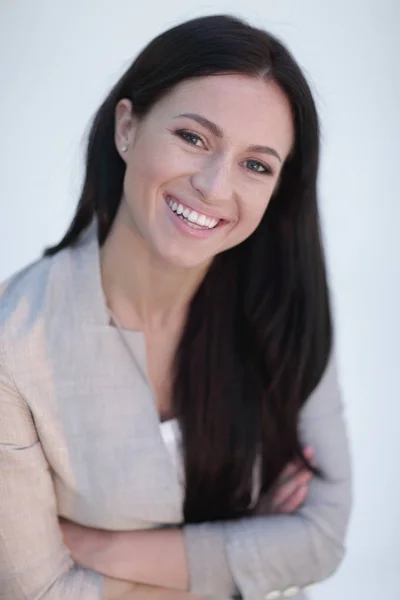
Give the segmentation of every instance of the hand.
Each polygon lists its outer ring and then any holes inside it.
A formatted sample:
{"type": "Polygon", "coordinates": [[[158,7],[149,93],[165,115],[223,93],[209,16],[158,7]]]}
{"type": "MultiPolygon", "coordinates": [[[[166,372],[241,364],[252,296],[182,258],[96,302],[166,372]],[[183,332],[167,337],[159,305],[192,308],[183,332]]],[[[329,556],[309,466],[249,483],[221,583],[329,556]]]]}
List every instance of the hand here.
{"type": "MultiPolygon", "coordinates": [[[[60,524],[66,546],[70,549],[73,559],[80,564],[96,571],[114,580],[110,584],[115,585],[115,580],[135,583],[147,585],[145,589],[148,594],[153,594],[152,586],[157,586],[159,593],[162,588],[185,591],[189,586],[189,577],[183,532],[179,528],[157,529],[129,531],[108,531],[83,527],[74,523],[62,520],[60,524]]],[[[186,598],[182,593],[179,597],[186,598]]],[[[167,594],[168,600],[172,596],[167,594]]],[[[138,591],[136,586],[133,591],[138,591]]],[[[113,586],[111,592],[115,591],[113,586]]],[[[135,594],[132,599],[136,598],[135,594]]]]}
{"type": "Polygon", "coordinates": [[[116,595],[114,592],[111,596],[107,594],[107,589],[103,585],[103,594],[107,600],[133,600],[205,600],[205,597],[174,589],[163,588],[158,586],[152,586],[141,584],[134,584],[133,589],[129,589],[124,593],[116,595]]]}
{"type": "Polygon", "coordinates": [[[170,589],[162,587],[128,582],[104,577],[103,583],[102,596],[105,600],[206,600],[201,596],[174,589],[170,589]]]}
{"type": "MultiPolygon", "coordinates": [[[[300,459],[298,459],[287,465],[270,491],[265,495],[260,498],[254,510],[254,514],[289,514],[297,511],[306,498],[308,491],[308,485],[313,475],[311,472],[306,469],[300,459]]],[[[304,456],[313,464],[314,454],[314,449],[309,446],[304,449],[304,456]]]]}

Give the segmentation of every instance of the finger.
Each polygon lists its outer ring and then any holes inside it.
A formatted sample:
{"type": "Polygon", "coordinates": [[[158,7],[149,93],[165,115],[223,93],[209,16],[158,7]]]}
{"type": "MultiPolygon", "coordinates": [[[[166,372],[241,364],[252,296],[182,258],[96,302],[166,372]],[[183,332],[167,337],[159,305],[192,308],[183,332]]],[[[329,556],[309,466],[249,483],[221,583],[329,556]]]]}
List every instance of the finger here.
{"type": "Polygon", "coordinates": [[[288,500],[298,489],[308,484],[312,476],[310,472],[306,470],[302,470],[302,471],[280,486],[277,490],[272,497],[272,506],[277,507],[288,500]]]}
{"type": "Polygon", "coordinates": [[[308,446],[304,448],[303,453],[305,457],[310,463],[312,466],[316,466],[315,455],[315,451],[313,447],[309,446],[308,446]]]}
{"type": "Polygon", "coordinates": [[[282,482],[284,482],[290,478],[296,473],[299,471],[299,465],[297,462],[293,461],[294,462],[288,463],[281,473],[278,478],[277,483],[282,482]]]}
{"type": "MultiPolygon", "coordinates": [[[[278,488],[282,485],[287,483],[293,476],[299,475],[304,472],[309,472],[304,465],[300,459],[296,459],[288,464],[283,470],[279,476],[276,482],[274,487],[278,488]]],[[[306,457],[313,465],[314,450],[311,446],[307,446],[302,450],[306,457]]]]}
{"type": "MultiPolygon", "coordinates": [[[[304,467],[304,463],[299,456],[290,463],[287,466],[281,474],[286,474],[286,471],[290,475],[294,473],[298,470],[304,467]]],[[[308,445],[303,448],[303,455],[307,460],[313,464],[315,457],[315,451],[312,446],[308,445]]]]}
{"type": "Polygon", "coordinates": [[[303,454],[306,459],[313,465],[314,465],[315,459],[315,451],[311,446],[308,446],[303,450],[303,454]]]}
{"type": "Polygon", "coordinates": [[[286,501],[279,506],[278,511],[285,514],[292,513],[298,510],[298,509],[307,497],[308,490],[308,486],[302,486],[295,491],[286,501]]]}
{"type": "Polygon", "coordinates": [[[287,482],[295,476],[307,470],[303,463],[302,463],[300,459],[296,459],[296,460],[289,463],[283,470],[279,476],[276,482],[276,487],[287,482]]]}
{"type": "Polygon", "coordinates": [[[313,447],[309,445],[307,446],[305,446],[303,450],[303,454],[309,459],[313,458],[315,454],[315,451],[313,447]]]}
{"type": "MultiPolygon", "coordinates": [[[[281,477],[283,475],[292,474],[303,464],[300,458],[297,457],[289,463],[288,463],[281,473],[281,477]]],[[[303,453],[308,460],[313,459],[315,452],[313,446],[308,445],[303,448],[303,453]]]]}

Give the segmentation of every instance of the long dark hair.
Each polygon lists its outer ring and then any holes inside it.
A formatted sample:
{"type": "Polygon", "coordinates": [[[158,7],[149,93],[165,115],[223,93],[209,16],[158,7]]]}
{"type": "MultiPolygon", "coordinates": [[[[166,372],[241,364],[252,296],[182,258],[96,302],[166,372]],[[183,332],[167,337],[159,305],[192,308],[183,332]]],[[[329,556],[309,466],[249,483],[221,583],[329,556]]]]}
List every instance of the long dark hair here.
{"type": "Polygon", "coordinates": [[[221,15],[194,19],[173,28],[158,36],[143,50],[104,101],[94,119],[88,140],[86,174],[76,214],[62,241],[44,253],[49,256],[75,243],[93,218],[97,216],[99,243],[104,243],[121,200],[125,166],[115,147],[114,138],[115,107],[120,99],[130,98],[136,117],[143,117],[159,99],[181,81],[191,78],[226,73],[241,73],[276,81],[291,103],[295,130],[294,147],[282,171],[280,183],[257,230],[243,243],[217,256],[192,300],[184,330],[175,357],[173,404],[181,423],[186,473],[185,521],[190,522],[234,518],[248,513],[256,457],[261,456],[262,492],[267,491],[287,462],[298,457],[311,469],[303,454],[298,433],[299,410],[322,377],[330,354],[332,331],[326,275],[319,225],[316,191],[319,150],[319,126],[314,102],[308,85],[299,67],[287,49],[274,37],[234,17],[221,15]]]}

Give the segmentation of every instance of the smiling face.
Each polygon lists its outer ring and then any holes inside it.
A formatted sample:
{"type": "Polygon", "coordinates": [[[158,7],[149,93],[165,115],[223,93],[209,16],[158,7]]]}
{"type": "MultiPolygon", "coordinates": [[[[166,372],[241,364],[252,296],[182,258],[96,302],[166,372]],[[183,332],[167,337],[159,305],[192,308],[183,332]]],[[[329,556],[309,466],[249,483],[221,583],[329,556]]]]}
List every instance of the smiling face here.
{"type": "Polygon", "coordinates": [[[293,123],[289,102],[277,84],[248,76],[231,74],[198,78],[182,82],[158,102],[143,119],[134,120],[129,100],[120,100],[116,110],[116,146],[126,165],[123,196],[120,209],[124,212],[129,227],[142,238],[154,253],[168,263],[187,268],[198,267],[207,263],[217,254],[239,244],[251,235],[261,221],[293,143],[293,123]],[[120,149],[127,145],[126,153],[120,149]]]}

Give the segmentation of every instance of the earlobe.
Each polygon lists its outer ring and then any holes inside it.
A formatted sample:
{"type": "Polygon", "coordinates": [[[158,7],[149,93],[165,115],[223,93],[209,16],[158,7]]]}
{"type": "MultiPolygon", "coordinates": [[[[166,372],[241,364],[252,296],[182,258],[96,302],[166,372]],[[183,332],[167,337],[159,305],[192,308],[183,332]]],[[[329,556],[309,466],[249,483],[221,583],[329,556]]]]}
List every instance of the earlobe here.
{"type": "Polygon", "coordinates": [[[115,144],[118,152],[123,160],[126,162],[126,154],[133,140],[136,128],[136,119],[133,112],[132,102],[128,99],[123,99],[118,102],[115,111],[115,144]]]}

